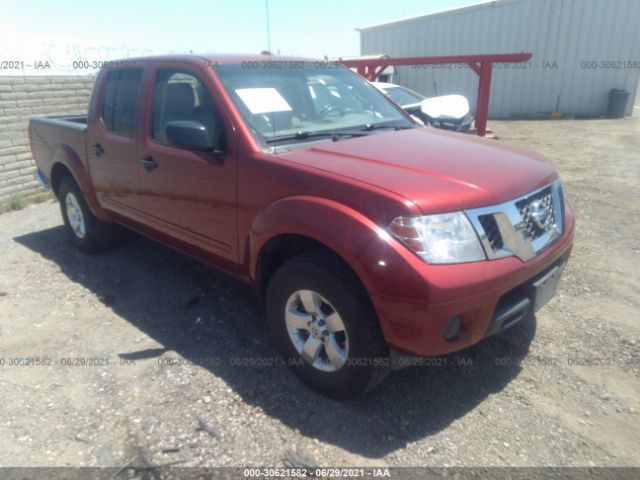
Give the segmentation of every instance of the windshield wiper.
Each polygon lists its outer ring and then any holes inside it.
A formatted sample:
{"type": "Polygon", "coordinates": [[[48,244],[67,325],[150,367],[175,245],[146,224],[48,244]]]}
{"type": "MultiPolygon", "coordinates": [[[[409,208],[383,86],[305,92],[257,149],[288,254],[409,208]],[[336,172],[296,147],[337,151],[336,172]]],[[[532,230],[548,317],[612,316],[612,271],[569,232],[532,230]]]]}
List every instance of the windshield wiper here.
{"type": "Polygon", "coordinates": [[[271,143],[290,140],[304,140],[319,137],[331,137],[333,141],[337,141],[341,136],[364,136],[369,134],[363,130],[352,131],[350,130],[342,130],[340,131],[317,131],[313,132],[305,131],[299,131],[294,134],[277,136],[266,140],[266,143],[271,143]]]}
{"type": "Polygon", "coordinates": [[[376,123],[372,124],[368,124],[363,127],[362,130],[368,132],[376,129],[387,128],[396,130],[409,129],[415,128],[414,126],[406,125],[400,125],[385,123],[376,123]]]}

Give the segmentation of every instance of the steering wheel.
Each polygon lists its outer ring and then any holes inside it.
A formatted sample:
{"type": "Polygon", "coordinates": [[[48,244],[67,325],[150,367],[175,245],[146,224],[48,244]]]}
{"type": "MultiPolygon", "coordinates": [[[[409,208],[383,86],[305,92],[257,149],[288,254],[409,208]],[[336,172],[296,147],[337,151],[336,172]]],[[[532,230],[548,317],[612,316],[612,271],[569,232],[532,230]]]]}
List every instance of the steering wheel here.
{"type": "Polygon", "coordinates": [[[334,112],[339,114],[344,117],[346,111],[342,108],[336,106],[330,105],[329,105],[325,107],[318,113],[318,117],[321,119],[334,112]]]}

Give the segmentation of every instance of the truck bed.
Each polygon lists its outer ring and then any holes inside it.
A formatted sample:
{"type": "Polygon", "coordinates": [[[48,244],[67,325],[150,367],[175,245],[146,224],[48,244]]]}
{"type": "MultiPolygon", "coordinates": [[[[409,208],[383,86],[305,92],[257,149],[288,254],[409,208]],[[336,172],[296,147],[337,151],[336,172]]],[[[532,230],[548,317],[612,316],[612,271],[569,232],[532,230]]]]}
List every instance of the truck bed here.
{"type": "Polygon", "coordinates": [[[41,116],[32,117],[29,123],[35,124],[50,125],[54,125],[66,128],[71,128],[76,130],[85,131],[87,124],[87,114],[76,114],[74,115],[63,115],[41,116]]]}
{"type": "Polygon", "coordinates": [[[48,185],[51,177],[51,169],[57,156],[75,156],[86,168],[86,146],[87,114],[77,114],[75,115],[49,116],[38,116],[30,119],[30,135],[33,155],[38,169],[36,176],[39,182],[48,185]]]}

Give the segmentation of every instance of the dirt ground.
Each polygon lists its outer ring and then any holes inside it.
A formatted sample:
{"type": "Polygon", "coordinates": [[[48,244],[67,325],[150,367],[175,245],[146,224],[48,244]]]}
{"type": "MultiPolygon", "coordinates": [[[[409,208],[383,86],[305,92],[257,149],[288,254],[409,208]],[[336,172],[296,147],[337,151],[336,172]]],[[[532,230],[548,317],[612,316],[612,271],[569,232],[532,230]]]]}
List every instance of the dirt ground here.
{"type": "Polygon", "coordinates": [[[386,383],[364,397],[345,404],[328,400],[308,391],[283,367],[270,365],[275,355],[269,343],[261,304],[250,289],[165,248],[132,234],[126,234],[116,250],[90,257],[75,251],[65,238],[57,205],[51,202],[0,215],[0,466],[123,466],[141,452],[153,463],[180,461],[186,466],[281,466],[288,451],[296,450],[322,466],[638,466],[640,442],[640,243],[640,117],[619,120],[511,122],[490,122],[500,141],[528,146],[547,155],[557,166],[578,219],[574,251],[555,299],[538,313],[535,323],[515,328],[431,367],[416,367],[393,373],[386,383]]]}

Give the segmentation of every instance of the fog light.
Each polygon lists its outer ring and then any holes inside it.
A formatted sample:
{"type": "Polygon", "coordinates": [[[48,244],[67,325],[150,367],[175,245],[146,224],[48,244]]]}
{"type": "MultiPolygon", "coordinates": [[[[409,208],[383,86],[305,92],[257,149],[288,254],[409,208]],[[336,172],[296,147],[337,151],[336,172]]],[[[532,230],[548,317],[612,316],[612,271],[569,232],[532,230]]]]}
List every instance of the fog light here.
{"type": "Polygon", "coordinates": [[[461,326],[461,319],[459,315],[456,315],[449,320],[445,328],[444,333],[444,340],[450,341],[455,338],[458,334],[460,330],[461,326]]]}

